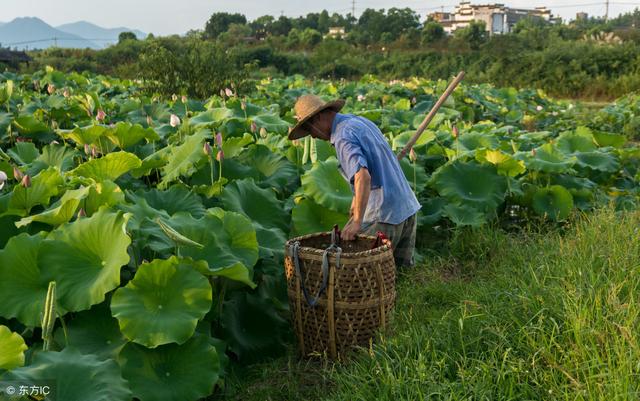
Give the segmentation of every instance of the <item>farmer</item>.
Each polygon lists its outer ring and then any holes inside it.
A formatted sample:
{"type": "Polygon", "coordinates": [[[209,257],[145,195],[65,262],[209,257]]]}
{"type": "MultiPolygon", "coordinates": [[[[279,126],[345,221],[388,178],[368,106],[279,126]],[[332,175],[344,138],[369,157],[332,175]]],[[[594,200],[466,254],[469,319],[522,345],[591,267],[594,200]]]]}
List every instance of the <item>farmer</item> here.
{"type": "Polygon", "coordinates": [[[289,139],[298,139],[307,135],[324,140],[330,141],[336,150],[340,172],[350,184],[354,194],[351,206],[350,219],[342,231],[342,239],[352,240],[358,232],[373,235],[380,230],[392,241],[396,266],[413,266],[416,231],[416,213],[421,207],[407,181],[396,157],[379,128],[368,119],[350,114],[339,113],[345,102],[341,100],[326,102],[314,95],[304,95],[297,100],[294,107],[297,123],[289,132],[289,139]]]}

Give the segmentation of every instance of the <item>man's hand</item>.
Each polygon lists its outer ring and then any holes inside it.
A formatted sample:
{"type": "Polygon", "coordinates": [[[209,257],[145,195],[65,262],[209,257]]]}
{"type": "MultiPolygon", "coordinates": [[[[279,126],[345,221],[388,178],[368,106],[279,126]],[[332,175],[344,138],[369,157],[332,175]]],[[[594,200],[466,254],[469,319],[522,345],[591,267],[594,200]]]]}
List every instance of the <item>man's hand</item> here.
{"type": "Polygon", "coordinates": [[[357,221],[351,220],[349,220],[349,221],[345,226],[342,231],[341,235],[342,239],[347,240],[351,240],[355,239],[355,235],[360,232],[361,228],[361,223],[357,221]]]}

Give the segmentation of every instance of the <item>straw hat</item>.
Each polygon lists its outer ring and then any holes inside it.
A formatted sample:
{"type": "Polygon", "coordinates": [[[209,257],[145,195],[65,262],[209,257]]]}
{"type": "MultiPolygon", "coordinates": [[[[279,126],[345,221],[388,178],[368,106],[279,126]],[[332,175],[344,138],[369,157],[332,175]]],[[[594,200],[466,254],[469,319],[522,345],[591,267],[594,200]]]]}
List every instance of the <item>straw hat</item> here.
{"type": "Polygon", "coordinates": [[[336,100],[329,102],[325,102],[319,97],[315,95],[310,94],[299,97],[294,106],[295,116],[297,123],[294,127],[289,130],[288,138],[292,140],[300,138],[310,134],[307,132],[303,132],[300,128],[305,122],[318,113],[326,109],[331,109],[337,112],[341,110],[345,103],[345,100],[336,100]]]}

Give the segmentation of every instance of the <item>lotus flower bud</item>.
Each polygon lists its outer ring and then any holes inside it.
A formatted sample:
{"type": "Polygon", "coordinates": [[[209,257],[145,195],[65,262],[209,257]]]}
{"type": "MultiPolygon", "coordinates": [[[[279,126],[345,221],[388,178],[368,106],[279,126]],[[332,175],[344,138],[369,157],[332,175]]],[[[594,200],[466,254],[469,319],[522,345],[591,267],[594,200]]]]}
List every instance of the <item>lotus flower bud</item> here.
{"type": "Polygon", "coordinates": [[[187,96],[183,95],[182,94],[181,99],[182,103],[187,103],[187,96]]]}
{"type": "Polygon", "coordinates": [[[68,88],[65,88],[63,92],[63,96],[66,98],[70,97],[70,92],[68,88]]]}
{"type": "Polygon", "coordinates": [[[409,153],[409,157],[412,162],[415,162],[417,160],[417,156],[413,148],[412,147],[409,153]]]}
{"type": "Polygon", "coordinates": [[[225,90],[224,91],[227,97],[231,97],[235,95],[234,94],[233,91],[229,88],[225,88],[225,90]]]}
{"type": "Polygon", "coordinates": [[[178,100],[178,96],[175,94],[173,94],[172,97],[172,101],[175,102],[178,100]]]}
{"type": "Polygon", "coordinates": [[[16,167],[14,167],[13,170],[13,176],[16,181],[20,181],[23,178],[24,174],[16,167]]]}
{"type": "Polygon", "coordinates": [[[245,101],[241,101],[241,109],[244,111],[246,111],[246,103],[245,101]]]}
{"type": "Polygon", "coordinates": [[[207,142],[205,142],[203,146],[203,150],[205,154],[205,155],[210,156],[212,153],[212,149],[209,143],[207,142]]]}
{"type": "Polygon", "coordinates": [[[452,129],[452,134],[454,138],[458,138],[459,136],[459,131],[457,127],[457,126],[454,125],[452,129]]]}
{"type": "Polygon", "coordinates": [[[29,188],[31,185],[31,180],[29,175],[24,175],[22,178],[20,185],[24,187],[25,188],[29,188]]]}
{"type": "Polygon", "coordinates": [[[95,146],[91,146],[91,154],[93,158],[96,158],[98,154],[97,148],[95,146]]]}
{"type": "Polygon", "coordinates": [[[225,90],[221,89],[220,92],[219,91],[221,97],[224,98],[225,96],[225,90]]]}
{"type": "Polygon", "coordinates": [[[261,128],[260,129],[260,135],[262,138],[266,138],[267,136],[267,130],[263,127],[261,128]]]}
{"type": "Polygon", "coordinates": [[[27,138],[23,137],[16,137],[16,142],[29,142],[27,138]]]}
{"type": "Polygon", "coordinates": [[[173,113],[170,117],[170,125],[173,127],[177,127],[181,122],[178,116],[174,114],[173,113]]]}
{"type": "Polygon", "coordinates": [[[50,85],[49,83],[47,87],[47,91],[51,96],[54,92],[55,94],[55,85],[50,83],[50,85]]]}
{"type": "Polygon", "coordinates": [[[217,153],[216,157],[217,161],[221,162],[224,158],[224,152],[221,150],[220,149],[217,153]]]}
{"type": "Polygon", "coordinates": [[[148,126],[151,126],[152,124],[152,120],[151,116],[147,116],[146,119],[148,126]]]}
{"type": "Polygon", "coordinates": [[[252,120],[251,126],[250,128],[252,133],[256,133],[258,129],[256,124],[252,120]]]}
{"type": "Polygon", "coordinates": [[[52,142],[51,140],[51,144],[55,145],[59,145],[59,142],[57,140],[53,140],[52,142]]]}
{"type": "Polygon", "coordinates": [[[77,214],[77,218],[79,219],[83,217],[86,217],[86,213],[84,209],[85,208],[80,208],[80,209],[77,214]]]}
{"type": "Polygon", "coordinates": [[[84,144],[84,150],[85,154],[89,155],[91,150],[90,151],[90,146],[88,144],[84,144]]]}
{"type": "Polygon", "coordinates": [[[97,115],[96,116],[96,120],[99,121],[103,121],[105,119],[106,115],[106,114],[103,109],[98,109],[97,115]]]}
{"type": "Polygon", "coordinates": [[[536,106],[536,110],[538,111],[542,111],[543,109],[543,107],[541,105],[537,105],[539,106],[536,106]]]}
{"type": "Polygon", "coordinates": [[[531,152],[532,156],[535,157],[537,153],[536,149],[534,147],[531,152]]]}
{"type": "Polygon", "coordinates": [[[357,99],[360,103],[361,102],[365,100],[365,96],[361,94],[360,93],[357,97],[357,99]]]}
{"type": "Polygon", "coordinates": [[[40,82],[38,80],[34,80],[33,82],[32,80],[33,86],[35,91],[40,91],[40,82]]]}
{"type": "Polygon", "coordinates": [[[219,149],[222,148],[222,134],[219,132],[218,132],[215,137],[215,141],[216,145],[219,149]]]}
{"type": "Polygon", "coordinates": [[[415,96],[414,95],[411,99],[411,104],[414,105],[417,103],[417,100],[415,96]]]}
{"type": "Polygon", "coordinates": [[[0,170],[0,189],[2,189],[4,187],[5,183],[6,182],[8,178],[6,173],[5,172],[0,170]]]}

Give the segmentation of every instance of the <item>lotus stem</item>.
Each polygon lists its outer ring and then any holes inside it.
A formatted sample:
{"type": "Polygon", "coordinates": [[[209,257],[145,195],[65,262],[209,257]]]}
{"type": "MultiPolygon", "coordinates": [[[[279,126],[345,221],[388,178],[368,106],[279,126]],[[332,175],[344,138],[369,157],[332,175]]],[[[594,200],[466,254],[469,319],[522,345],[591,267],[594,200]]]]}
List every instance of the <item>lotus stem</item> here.
{"type": "Polygon", "coordinates": [[[213,187],[214,183],[214,165],[213,158],[212,154],[209,154],[208,156],[210,167],[210,176],[211,184],[213,187]]]}
{"type": "Polygon", "coordinates": [[[49,349],[52,338],[53,327],[55,323],[55,316],[56,312],[55,308],[56,298],[56,282],[52,280],[49,284],[45,301],[44,308],[44,312],[42,320],[42,338],[44,342],[43,347],[44,352],[49,350],[49,349]]]}

